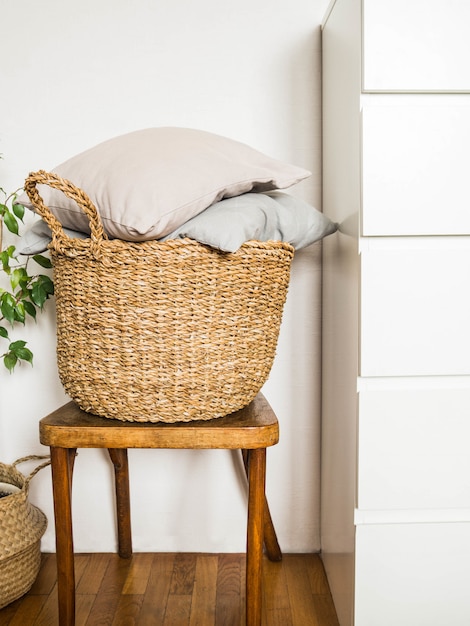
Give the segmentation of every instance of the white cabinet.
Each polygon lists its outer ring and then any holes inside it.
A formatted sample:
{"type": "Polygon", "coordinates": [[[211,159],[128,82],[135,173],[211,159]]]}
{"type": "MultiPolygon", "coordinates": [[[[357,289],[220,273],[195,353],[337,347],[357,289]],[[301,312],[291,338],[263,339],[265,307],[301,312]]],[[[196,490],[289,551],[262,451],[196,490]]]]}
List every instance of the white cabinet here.
{"type": "Polygon", "coordinates": [[[468,35],[470,20],[470,3],[466,0],[363,0],[363,43],[364,47],[363,66],[363,91],[432,92],[470,91],[470,74],[468,64],[470,56],[470,39],[468,35]]]}
{"type": "Polygon", "coordinates": [[[356,588],[356,625],[362,626],[467,626],[470,622],[470,603],[461,600],[468,595],[468,582],[470,575],[470,537],[468,524],[462,523],[447,524],[443,523],[413,524],[380,524],[358,527],[357,541],[356,588]],[[372,602],[373,598],[380,598],[379,602],[372,602]]]}
{"type": "Polygon", "coordinates": [[[377,511],[388,511],[388,519],[397,520],[399,515],[403,517],[417,511],[421,517],[437,510],[442,521],[443,511],[451,518],[460,509],[466,517],[470,510],[470,455],[468,451],[468,437],[470,409],[470,393],[465,380],[453,379],[453,389],[446,380],[434,377],[413,381],[381,381],[380,389],[371,381],[362,380],[359,395],[357,493],[357,513],[364,519],[378,515],[377,511]]]}
{"type": "Polygon", "coordinates": [[[359,372],[362,377],[391,376],[433,376],[470,375],[470,290],[465,287],[470,278],[470,242],[468,238],[458,238],[452,246],[454,238],[401,238],[362,240],[361,269],[360,361],[359,372]]]}
{"type": "Polygon", "coordinates": [[[441,95],[425,97],[421,96],[371,96],[364,99],[362,109],[362,171],[363,187],[362,210],[362,232],[364,236],[385,235],[419,235],[470,234],[470,193],[469,174],[470,152],[470,96],[441,95]]]}
{"type": "Polygon", "coordinates": [[[470,304],[470,147],[470,39],[466,33],[470,18],[470,2],[462,0],[334,0],[323,25],[323,211],[341,225],[338,233],[323,242],[323,349],[322,554],[341,626],[422,626],[465,625],[470,623],[470,599],[465,584],[470,574],[470,304]]]}

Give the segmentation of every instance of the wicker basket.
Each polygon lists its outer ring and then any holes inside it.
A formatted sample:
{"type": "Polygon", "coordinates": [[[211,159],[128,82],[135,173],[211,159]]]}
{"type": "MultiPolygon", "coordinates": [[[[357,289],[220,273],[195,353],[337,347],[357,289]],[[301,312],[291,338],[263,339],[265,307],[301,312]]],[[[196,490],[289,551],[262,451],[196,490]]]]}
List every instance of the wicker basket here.
{"type": "Polygon", "coordinates": [[[27,177],[25,189],[34,207],[52,230],[51,254],[54,270],[57,316],[57,354],[59,373],[65,391],[83,410],[102,416],[126,421],[169,422],[211,419],[231,413],[245,406],[254,398],[265,382],[272,367],[289,280],[293,247],[281,242],[247,242],[236,253],[223,253],[189,239],[135,243],[107,239],[96,209],[84,192],[56,175],[40,171],[27,177]],[[61,225],[44,204],[36,184],[46,184],[62,191],[76,202],[90,219],[90,239],[72,239],[66,236],[61,225]]]}
{"type": "Polygon", "coordinates": [[[41,563],[40,541],[47,527],[47,519],[43,512],[28,501],[29,484],[32,477],[42,468],[50,464],[50,460],[38,466],[26,477],[15,467],[22,462],[50,458],[41,456],[30,456],[19,459],[9,466],[0,462],[0,482],[5,482],[14,485],[21,490],[17,493],[0,498],[0,609],[22,596],[30,589],[37,576],[41,563]]]}

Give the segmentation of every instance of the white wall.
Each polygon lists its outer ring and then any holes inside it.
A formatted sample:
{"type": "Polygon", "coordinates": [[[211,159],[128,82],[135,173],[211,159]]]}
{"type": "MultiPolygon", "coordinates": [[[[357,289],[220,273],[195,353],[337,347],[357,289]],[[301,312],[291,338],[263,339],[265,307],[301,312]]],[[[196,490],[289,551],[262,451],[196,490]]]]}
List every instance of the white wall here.
{"type": "MultiPolygon", "coordinates": [[[[195,127],[233,137],[273,156],[310,169],[314,175],[294,191],[319,207],[320,197],[320,23],[327,0],[269,1],[251,0],[223,3],[214,1],[132,0],[18,0],[2,3],[0,131],[0,186],[11,190],[21,185],[29,171],[49,168],[97,142],[138,128],[169,125],[195,127]]],[[[264,391],[279,416],[282,441],[268,452],[267,491],[283,551],[319,550],[319,381],[320,267],[319,244],[297,254],[274,368],[264,391]]],[[[130,452],[133,508],[134,549],[156,551],[243,551],[246,502],[241,470],[232,453],[223,451],[137,451],[130,452]]],[[[35,353],[35,367],[23,366],[11,376],[0,368],[0,460],[7,463],[25,454],[48,452],[38,442],[38,419],[67,401],[56,373],[54,314],[52,305],[44,315],[21,334],[35,353]]],[[[111,468],[103,451],[79,451],[74,478],[75,545],[77,551],[111,551],[115,549],[111,468]]],[[[50,523],[42,544],[45,551],[54,551],[50,469],[43,470],[34,480],[30,497],[47,513],[50,523]]]]}

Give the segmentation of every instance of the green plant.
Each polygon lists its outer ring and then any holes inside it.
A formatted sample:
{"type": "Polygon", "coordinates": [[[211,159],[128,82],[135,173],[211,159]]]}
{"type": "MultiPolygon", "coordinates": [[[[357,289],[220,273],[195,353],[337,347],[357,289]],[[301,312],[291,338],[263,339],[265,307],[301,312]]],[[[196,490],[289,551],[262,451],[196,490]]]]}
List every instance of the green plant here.
{"type": "Polygon", "coordinates": [[[50,259],[40,254],[31,257],[18,255],[14,244],[3,249],[2,241],[3,225],[15,236],[20,236],[20,225],[23,221],[25,209],[22,205],[16,203],[17,196],[20,189],[8,195],[0,186],[0,257],[1,269],[8,278],[5,284],[9,284],[5,290],[0,284],[0,340],[5,340],[7,347],[4,353],[0,355],[6,368],[12,372],[19,361],[33,363],[33,353],[26,346],[26,342],[22,340],[12,340],[10,333],[15,326],[25,324],[28,318],[36,319],[37,311],[43,309],[45,302],[54,294],[54,287],[53,282],[49,276],[39,273],[41,270],[31,271],[31,265],[46,268],[52,268],[50,259]]]}

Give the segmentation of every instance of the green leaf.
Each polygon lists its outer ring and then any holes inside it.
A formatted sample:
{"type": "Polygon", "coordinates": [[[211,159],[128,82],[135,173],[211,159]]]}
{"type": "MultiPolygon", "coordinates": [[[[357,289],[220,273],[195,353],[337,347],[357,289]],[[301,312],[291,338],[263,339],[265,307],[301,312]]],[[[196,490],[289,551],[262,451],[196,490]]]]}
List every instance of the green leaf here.
{"type": "Polygon", "coordinates": [[[32,284],[31,297],[32,301],[38,306],[42,308],[44,303],[50,296],[54,294],[54,284],[50,277],[43,275],[38,275],[36,281],[32,284]]]}
{"type": "Polygon", "coordinates": [[[4,290],[1,295],[0,298],[1,303],[6,302],[13,306],[15,305],[16,301],[13,295],[13,294],[8,291],[4,290]]]}
{"type": "Polygon", "coordinates": [[[11,343],[8,349],[14,352],[15,352],[19,349],[20,349],[24,348],[27,342],[22,340],[18,340],[16,341],[11,343]]]}
{"type": "Polygon", "coordinates": [[[0,337],[7,338],[8,338],[8,332],[6,328],[1,326],[0,327],[0,337]]]}
{"type": "Polygon", "coordinates": [[[13,271],[10,275],[10,283],[13,290],[17,288],[20,283],[28,280],[28,275],[24,267],[20,267],[22,268],[17,268],[13,270],[13,271]]]}
{"type": "Polygon", "coordinates": [[[9,322],[13,324],[15,320],[15,307],[16,303],[13,297],[8,292],[4,292],[1,297],[1,301],[0,310],[3,317],[9,322]]]}
{"type": "Polygon", "coordinates": [[[32,364],[33,358],[33,354],[29,349],[25,348],[22,348],[15,351],[15,354],[17,358],[30,363],[32,364]]]}
{"type": "Polygon", "coordinates": [[[23,360],[32,363],[33,358],[33,354],[29,349],[25,347],[27,342],[21,340],[17,340],[19,341],[12,342],[9,347],[9,351],[19,360],[23,360]]]}
{"type": "Polygon", "coordinates": [[[25,207],[21,204],[17,203],[13,203],[12,207],[13,211],[17,218],[23,221],[23,219],[25,211],[25,207]]]}
{"type": "Polygon", "coordinates": [[[3,218],[4,222],[8,230],[14,234],[19,235],[19,232],[18,223],[14,215],[8,210],[4,212],[3,218]]]}
{"type": "Polygon", "coordinates": [[[10,257],[7,250],[5,250],[0,253],[0,262],[2,263],[3,271],[8,274],[10,274],[10,269],[9,265],[10,257]]]}
{"type": "Polygon", "coordinates": [[[4,364],[6,367],[10,372],[10,373],[13,371],[18,359],[17,358],[15,354],[11,352],[8,352],[4,357],[4,364]]]}
{"type": "Polygon", "coordinates": [[[42,255],[34,255],[33,257],[34,261],[44,268],[48,269],[53,267],[50,259],[42,255]]]}
{"type": "Polygon", "coordinates": [[[43,286],[43,287],[48,295],[49,296],[54,294],[54,284],[50,277],[43,275],[39,277],[43,286]]]}
{"type": "Polygon", "coordinates": [[[19,285],[21,292],[20,294],[21,298],[29,297],[29,283],[31,279],[31,277],[25,271],[25,274],[20,278],[19,285]]]}
{"type": "Polygon", "coordinates": [[[25,324],[25,310],[24,303],[22,302],[18,302],[15,308],[15,321],[25,324]]]}
{"type": "MultiPolygon", "coordinates": [[[[8,211],[8,208],[6,204],[0,203],[0,216],[3,216],[6,211],[8,211]]],[[[3,193],[3,189],[0,188],[0,189],[3,193]]]]}
{"type": "Polygon", "coordinates": [[[42,283],[38,281],[32,286],[31,297],[34,304],[41,308],[42,308],[45,302],[48,298],[48,295],[42,283]]]}
{"type": "Polygon", "coordinates": [[[35,319],[37,314],[36,308],[34,304],[33,303],[28,301],[23,302],[26,313],[28,314],[35,319]]]}

